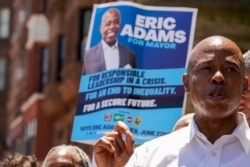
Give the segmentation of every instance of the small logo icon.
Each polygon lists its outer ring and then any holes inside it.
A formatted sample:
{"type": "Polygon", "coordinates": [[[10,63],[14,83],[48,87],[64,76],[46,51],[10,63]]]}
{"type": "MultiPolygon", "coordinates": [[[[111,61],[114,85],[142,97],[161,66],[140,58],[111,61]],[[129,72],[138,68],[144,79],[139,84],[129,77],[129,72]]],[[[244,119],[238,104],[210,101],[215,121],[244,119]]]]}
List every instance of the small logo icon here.
{"type": "Polygon", "coordinates": [[[106,113],[105,116],[105,121],[111,121],[112,119],[112,114],[110,113],[106,113]]]}
{"type": "Polygon", "coordinates": [[[126,120],[127,120],[128,123],[131,123],[133,120],[134,119],[130,116],[128,116],[126,120]]]}
{"type": "Polygon", "coordinates": [[[141,118],[137,117],[135,119],[135,125],[140,126],[141,124],[141,118]]]}
{"type": "Polygon", "coordinates": [[[116,122],[119,121],[124,121],[124,115],[122,114],[114,114],[114,119],[112,120],[116,122]]]}

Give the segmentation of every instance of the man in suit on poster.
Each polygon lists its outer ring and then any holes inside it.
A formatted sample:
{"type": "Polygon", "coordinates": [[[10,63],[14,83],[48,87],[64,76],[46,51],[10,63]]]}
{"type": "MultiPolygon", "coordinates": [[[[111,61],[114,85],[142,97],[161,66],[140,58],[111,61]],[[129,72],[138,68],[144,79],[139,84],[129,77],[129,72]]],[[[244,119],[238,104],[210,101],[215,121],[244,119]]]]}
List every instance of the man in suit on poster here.
{"type": "Polygon", "coordinates": [[[136,66],[136,58],[134,53],[129,49],[123,45],[119,43],[117,39],[117,35],[121,25],[121,16],[119,10],[118,10],[114,8],[110,8],[103,14],[101,23],[100,30],[102,36],[102,40],[95,46],[86,51],[84,57],[84,74],[90,74],[116,68],[135,68],[136,66]]]}

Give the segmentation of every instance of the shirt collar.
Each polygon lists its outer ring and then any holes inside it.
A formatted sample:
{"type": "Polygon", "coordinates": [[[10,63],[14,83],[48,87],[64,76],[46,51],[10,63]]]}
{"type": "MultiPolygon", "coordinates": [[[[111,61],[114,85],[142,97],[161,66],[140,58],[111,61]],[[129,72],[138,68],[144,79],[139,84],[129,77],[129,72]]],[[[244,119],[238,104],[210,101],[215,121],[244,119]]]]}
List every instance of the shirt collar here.
{"type": "Polygon", "coordinates": [[[112,48],[117,48],[118,47],[118,43],[117,39],[115,43],[111,48],[102,38],[102,42],[101,40],[102,44],[104,50],[112,48]]]}
{"type": "MultiPolygon", "coordinates": [[[[239,124],[238,125],[233,132],[232,135],[236,136],[237,138],[240,142],[243,148],[247,155],[249,153],[250,149],[250,129],[246,120],[246,118],[244,114],[240,112],[239,112],[238,116],[239,120],[239,124]]],[[[190,142],[193,139],[195,135],[201,133],[198,128],[197,125],[194,120],[194,117],[193,117],[189,125],[190,131],[190,142]]]]}
{"type": "Polygon", "coordinates": [[[232,134],[236,136],[240,142],[242,146],[246,153],[247,154],[249,153],[250,149],[250,130],[247,122],[246,119],[245,115],[243,113],[239,112],[238,116],[239,120],[239,124],[233,132],[232,134]]]}
{"type": "Polygon", "coordinates": [[[190,127],[190,139],[191,141],[194,137],[196,133],[200,133],[198,128],[195,122],[194,117],[194,115],[189,125],[190,127]]]}

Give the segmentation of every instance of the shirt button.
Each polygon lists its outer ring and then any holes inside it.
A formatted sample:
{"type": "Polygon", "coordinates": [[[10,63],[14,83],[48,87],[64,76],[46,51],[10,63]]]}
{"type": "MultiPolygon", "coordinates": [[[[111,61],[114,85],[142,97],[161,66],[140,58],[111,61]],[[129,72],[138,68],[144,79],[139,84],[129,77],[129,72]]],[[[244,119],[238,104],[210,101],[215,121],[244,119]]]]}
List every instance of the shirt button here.
{"type": "Polygon", "coordinates": [[[215,151],[211,151],[210,155],[211,153],[211,156],[215,157],[216,156],[216,152],[215,151]]]}

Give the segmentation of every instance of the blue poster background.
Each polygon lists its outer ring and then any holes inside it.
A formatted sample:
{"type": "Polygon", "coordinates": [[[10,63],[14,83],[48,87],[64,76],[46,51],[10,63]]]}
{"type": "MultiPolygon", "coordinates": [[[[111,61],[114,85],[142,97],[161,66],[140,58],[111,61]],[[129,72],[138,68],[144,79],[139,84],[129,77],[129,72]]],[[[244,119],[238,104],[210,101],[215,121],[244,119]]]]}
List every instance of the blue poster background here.
{"type": "Polygon", "coordinates": [[[135,52],[137,65],[136,69],[119,68],[87,75],[82,75],[79,90],[79,95],[75,118],[73,127],[71,140],[91,144],[98,138],[102,136],[104,132],[112,130],[117,121],[123,121],[129,126],[133,134],[137,144],[141,144],[146,141],[171,132],[176,121],[182,116],[183,112],[184,91],[182,81],[182,75],[185,71],[186,67],[187,56],[192,47],[197,10],[193,8],[161,7],[144,6],[128,2],[116,2],[112,3],[94,5],[86,50],[98,44],[101,40],[100,27],[102,15],[108,8],[118,8],[121,14],[121,28],[117,39],[121,43],[135,52]],[[169,20],[168,24],[164,24],[164,20],[169,20]],[[168,26],[172,28],[167,29],[168,26]]]}

